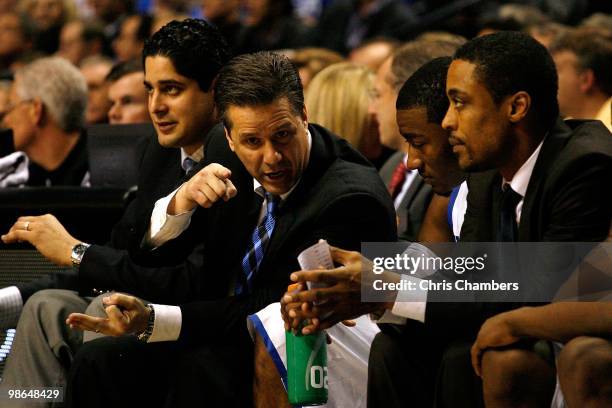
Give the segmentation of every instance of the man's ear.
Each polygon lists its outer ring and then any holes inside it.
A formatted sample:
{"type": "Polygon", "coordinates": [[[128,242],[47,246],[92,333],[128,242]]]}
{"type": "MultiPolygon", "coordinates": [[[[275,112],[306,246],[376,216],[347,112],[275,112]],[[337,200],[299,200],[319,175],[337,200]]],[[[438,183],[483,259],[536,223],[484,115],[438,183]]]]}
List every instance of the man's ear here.
{"type": "Polygon", "coordinates": [[[307,110],[305,104],[303,107],[302,115],[302,119],[306,128],[308,127],[307,110]]]}
{"type": "Polygon", "coordinates": [[[591,69],[584,69],[579,75],[579,87],[580,91],[584,94],[589,93],[593,88],[596,82],[593,70],[591,69]]]}
{"type": "Polygon", "coordinates": [[[48,119],[46,116],[46,110],[44,105],[39,98],[34,98],[31,102],[29,111],[28,112],[32,120],[38,127],[42,127],[48,119]]]}
{"type": "Polygon", "coordinates": [[[528,93],[523,91],[519,91],[510,97],[508,101],[508,119],[513,123],[517,123],[524,119],[528,113],[530,108],[531,102],[531,98],[528,93]]]}
{"type": "Polygon", "coordinates": [[[235,152],[235,148],[234,143],[231,137],[230,131],[228,129],[224,123],[224,130],[225,136],[228,142],[230,149],[234,152],[235,152]]]}

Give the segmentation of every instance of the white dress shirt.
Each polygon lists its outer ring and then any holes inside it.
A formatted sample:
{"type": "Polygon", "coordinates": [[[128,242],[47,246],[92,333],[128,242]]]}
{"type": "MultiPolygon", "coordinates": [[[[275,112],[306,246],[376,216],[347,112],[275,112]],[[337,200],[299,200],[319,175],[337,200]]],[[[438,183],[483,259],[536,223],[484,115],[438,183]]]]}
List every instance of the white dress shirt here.
{"type": "MultiPolygon", "coordinates": [[[[427,290],[418,289],[418,290],[403,290],[398,291],[396,299],[392,309],[385,312],[377,322],[382,323],[405,324],[406,319],[411,319],[425,322],[425,316],[427,297],[427,290]]],[[[527,160],[523,164],[515,174],[511,181],[504,180],[503,184],[509,183],[512,189],[516,192],[521,195],[521,199],[517,205],[516,210],[516,215],[517,225],[520,225],[520,218],[524,199],[532,173],[543,143],[542,141],[527,160]]],[[[422,278],[408,275],[401,275],[401,280],[414,281],[416,288],[420,288],[419,282],[422,278]]],[[[458,195],[457,199],[461,198],[458,195]]]]}

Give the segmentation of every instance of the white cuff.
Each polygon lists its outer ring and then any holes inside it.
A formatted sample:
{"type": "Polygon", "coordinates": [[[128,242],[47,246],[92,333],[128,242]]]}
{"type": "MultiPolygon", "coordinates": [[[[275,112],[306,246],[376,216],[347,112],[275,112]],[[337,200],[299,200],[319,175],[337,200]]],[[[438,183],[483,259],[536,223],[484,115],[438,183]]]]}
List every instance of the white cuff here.
{"type": "Polygon", "coordinates": [[[424,323],[428,290],[420,288],[420,283],[424,280],[408,275],[401,275],[401,281],[414,282],[413,289],[398,290],[395,302],[391,310],[386,310],[384,314],[378,319],[372,318],[378,323],[405,324],[407,319],[417,320],[424,323]]]}
{"type": "Polygon", "coordinates": [[[155,312],[154,324],[152,333],[147,342],[176,341],[180,334],[182,323],[182,316],[180,308],[181,307],[165,305],[151,304],[155,312]]]}
{"type": "Polygon", "coordinates": [[[144,242],[145,246],[156,248],[168,241],[175,238],[188,228],[193,213],[195,209],[176,215],[171,215],[166,212],[171,200],[182,186],[181,186],[165,197],[159,199],[155,204],[151,217],[149,229],[146,234],[144,242]]]}
{"type": "Polygon", "coordinates": [[[0,328],[10,328],[16,326],[23,307],[23,300],[19,290],[15,285],[0,289],[0,328]]]}

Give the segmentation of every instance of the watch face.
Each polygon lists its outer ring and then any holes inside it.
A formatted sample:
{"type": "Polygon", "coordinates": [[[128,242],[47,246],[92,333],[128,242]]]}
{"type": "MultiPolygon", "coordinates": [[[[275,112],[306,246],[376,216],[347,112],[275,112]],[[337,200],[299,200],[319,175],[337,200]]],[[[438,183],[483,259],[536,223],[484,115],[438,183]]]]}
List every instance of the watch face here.
{"type": "Polygon", "coordinates": [[[71,259],[74,266],[80,265],[83,256],[86,250],[89,246],[89,245],[81,243],[79,243],[73,247],[71,255],[71,259]]]}

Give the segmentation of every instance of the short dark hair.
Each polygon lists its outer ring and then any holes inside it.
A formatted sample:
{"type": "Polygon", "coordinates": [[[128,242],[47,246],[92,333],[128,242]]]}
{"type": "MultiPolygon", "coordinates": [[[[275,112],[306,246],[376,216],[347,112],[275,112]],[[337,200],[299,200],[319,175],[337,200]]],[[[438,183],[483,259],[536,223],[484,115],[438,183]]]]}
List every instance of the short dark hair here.
{"type": "Polygon", "coordinates": [[[569,51],[575,54],[577,58],[579,70],[590,69],[593,71],[597,84],[602,91],[608,95],[612,95],[612,36],[607,36],[600,30],[588,28],[581,28],[579,29],[570,31],[563,35],[551,44],[550,50],[551,54],[563,51],[569,51]]]}
{"type": "Polygon", "coordinates": [[[398,90],[411,75],[421,66],[434,58],[446,56],[452,56],[461,44],[458,39],[454,41],[446,40],[415,40],[402,46],[395,51],[392,57],[391,74],[387,79],[389,85],[398,90]]]}
{"type": "Polygon", "coordinates": [[[553,125],[559,114],[557,95],[558,82],[556,68],[551,56],[545,47],[525,33],[512,31],[503,31],[475,38],[469,41],[457,50],[453,59],[467,61],[476,65],[475,73],[491,94],[495,103],[499,104],[503,98],[520,91],[526,91],[531,97],[533,110],[537,116],[537,121],[547,128],[553,125]]]}
{"type": "Polygon", "coordinates": [[[127,75],[138,72],[143,72],[143,68],[141,60],[127,60],[129,61],[119,62],[115,64],[105,78],[105,81],[110,83],[115,82],[127,75]]]}
{"type": "Polygon", "coordinates": [[[246,54],[238,56],[221,69],[215,87],[215,100],[216,106],[226,128],[231,130],[231,123],[227,122],[226,113],[229,106],[261,106],[270,104],[279,98],[286,97],[295,115],[302,115],[304,104],[303,88],[297,71],[295,67],[286,56],[276,53],[263,51],[252,54],[246,54]]]}
{"type": "Polygon", "coordinates": [[[172,21],[161,28],[150,38],[146,40],[143,50],[143,67],[147,56],[164,56],[171,60],[177,72],[186,77],[196,80],[203,91],[209,91],[213,82],[219,71],[227,62],[230,58],[229,46],[217,28],[201,19],[188,19],[181,21],[172,21]]]}
{"type": "Polygon", "coordinates": [[[397,110],[409,109],[419,107],[426,107],[427,113],[428,121],[434,123],[441,124],[444,117],[449,106],[449,102],[446,93],[446,78],[448,69],[452,60],[452,57],[439,57],[425,64],[416,71],[404,84],[400,89],[396,103],[397,110]]]}

